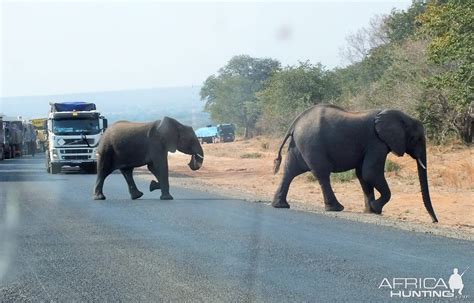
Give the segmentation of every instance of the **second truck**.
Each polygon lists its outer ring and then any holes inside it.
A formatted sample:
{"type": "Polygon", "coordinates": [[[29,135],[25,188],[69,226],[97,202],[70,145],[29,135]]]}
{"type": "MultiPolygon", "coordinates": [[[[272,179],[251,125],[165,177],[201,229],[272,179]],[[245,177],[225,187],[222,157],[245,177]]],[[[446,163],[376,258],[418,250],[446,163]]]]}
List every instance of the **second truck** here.
{"type": "Polygon", "coordinates": [[[60,103],[50,103],[50,109],[46,123],[47,134],[46,155],[46,168],[49,173],[56,174],[60,172],[63,166],[79,167],[90,173],[96,173],[97,157],[97,148],[101,138],[107,126],[107,120],[98,112],[94,103],[82,102],[64,102],[60,103]]]}

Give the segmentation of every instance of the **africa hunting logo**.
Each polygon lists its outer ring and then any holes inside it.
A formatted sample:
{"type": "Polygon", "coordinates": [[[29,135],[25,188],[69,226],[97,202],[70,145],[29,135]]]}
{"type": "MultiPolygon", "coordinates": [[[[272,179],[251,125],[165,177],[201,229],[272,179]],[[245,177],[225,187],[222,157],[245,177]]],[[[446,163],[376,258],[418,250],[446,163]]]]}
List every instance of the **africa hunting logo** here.
{"type": "Polygon", "coordinates": [[[470,268],[468,267],[460,274],[458,273],[458,269],[454,268],[452,273],[446,283],[446,281],[442,278],[429,277],[425,278],[384,278],[378,288],[388,290],[390,291],[390,297],[395,298],[456,298],[454,297],[464,298],[468,297],[462,294],[464,288],[463,277],[464,273],[470,268]]]}

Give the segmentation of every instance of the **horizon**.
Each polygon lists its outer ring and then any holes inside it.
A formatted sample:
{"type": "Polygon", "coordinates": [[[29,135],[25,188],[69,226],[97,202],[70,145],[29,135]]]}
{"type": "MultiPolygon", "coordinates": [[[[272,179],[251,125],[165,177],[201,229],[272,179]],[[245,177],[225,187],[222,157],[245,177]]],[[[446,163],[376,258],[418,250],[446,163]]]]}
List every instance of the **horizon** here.
{"type": "Polygon", "coordinates": [[[320,63],[329,70],[341,65],[340,48],[346,45],[345,37],[363,27],[367,27],[372,18],[390,13],[392,9],[405,9],[412,2],[408,0],[355,2],[351,1],[321,1],[254,3],[246,1],[241,3],[221,2],[181,2],[143,1],[133,2],[96,0],[80,2],[55,1],[51,2],[7,1],[0,6],[2,19],[0,97],[14,97],[75,94],[79,93],[156,88],[201,86],[207,77],[215,73],[235,55],[247,54],[253,57],[266,57],[275,59],[285,66],[308,60],[314,64],[320,63]]]}

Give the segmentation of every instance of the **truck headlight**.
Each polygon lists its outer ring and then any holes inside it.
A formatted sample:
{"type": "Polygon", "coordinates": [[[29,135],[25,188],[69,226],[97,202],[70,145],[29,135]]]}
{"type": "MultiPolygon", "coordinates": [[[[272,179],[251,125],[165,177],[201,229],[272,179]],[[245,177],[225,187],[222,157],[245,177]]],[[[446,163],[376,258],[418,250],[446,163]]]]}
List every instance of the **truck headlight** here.
{"type": "Polygon", "coordinates": [[[54,150],[53,148],[52,153],[53,158],[57,158],[58,156],[57,150],[55,148],[54,150]]]}

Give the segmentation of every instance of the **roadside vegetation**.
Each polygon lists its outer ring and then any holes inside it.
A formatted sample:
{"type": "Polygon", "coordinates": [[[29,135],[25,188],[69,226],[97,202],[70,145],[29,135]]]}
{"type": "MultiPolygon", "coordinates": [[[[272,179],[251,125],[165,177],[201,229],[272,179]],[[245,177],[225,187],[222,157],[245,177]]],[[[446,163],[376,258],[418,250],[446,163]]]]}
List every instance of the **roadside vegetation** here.
{"type": "Polygon", "coordinates": [[[299,112],[315,104],[326,103],[336,104],[350,110],[360,110],[372,108],[398,108],[421,120],[425,125],[428,137],[432,143],[439,144],[452,140],[469,141],[471,137],[471,119],[473,94],[474,40],[474,2],[458,0],[433,0],[425,1],[415,0],[407,10],[393,10],[390,14],[372,19],[369,27],[360,29],[348,37],[346,47],[340,52],[347,63],[345,67],[329,70],[320,64],[304,61],[294,66],[283,66],[276,60],[269,58],[253,58],[247,55],[235,56],[214,75],[208,77],[200,91],[201,99],[206,102],[205,109],[214,121],[234,123],[245,138],[261,134],[270,135],[281,135],[299,112]]]}

